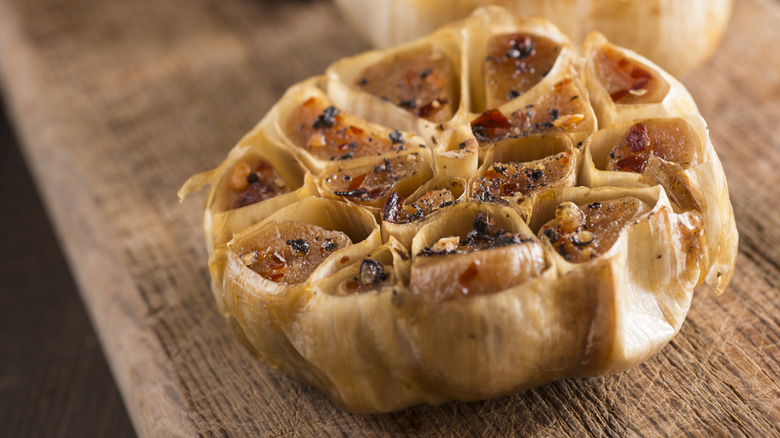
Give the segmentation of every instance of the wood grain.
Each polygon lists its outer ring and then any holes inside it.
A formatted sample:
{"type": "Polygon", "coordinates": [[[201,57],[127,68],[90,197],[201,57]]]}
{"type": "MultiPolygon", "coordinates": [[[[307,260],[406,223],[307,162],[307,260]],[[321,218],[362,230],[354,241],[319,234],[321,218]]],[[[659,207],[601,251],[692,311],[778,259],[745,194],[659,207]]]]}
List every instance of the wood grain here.
{"type": "Polygon", "coordinates": [[[30,176],[25,166],[5,115],[0,105],[0,212],[0,236],[3,252],[0,256],[0,282],[3,286],[0,303],[0,437],[134,437],[133,428],[65,261],[30,176]]]}
{"type": "Polygon", "coordinates": [[[725,295],[697,294],[682,332],[660,353],[642,365],[614,376],[559,381],[518,395],[483,402],[420,406],[388,415],[356,416],[338,410],[319,392],[262,365],[235,341],[217,312],[209,288],[202,237],[199,199],[177,205],[174,193],[188,176],[218,164],[232,143],[253,126],[291,84],[321,71],[332,61],[368,48],[347,28],[330,3],[313,1],[187,0],[111,2],[106,0],[0,0],[0,78],[35,176],[39,184],[139,436],[240,436],[493,435],[738,435],[763,436],[780,434],[780,210],[780,135],[774,127],[780,120],[780,54],[775,45],[780,38],[780,4],[773,0],[738,0],[726,39],[713,60],[684,79],[706,119],[727,173],[741,237],[737,271],[725,295]]]}

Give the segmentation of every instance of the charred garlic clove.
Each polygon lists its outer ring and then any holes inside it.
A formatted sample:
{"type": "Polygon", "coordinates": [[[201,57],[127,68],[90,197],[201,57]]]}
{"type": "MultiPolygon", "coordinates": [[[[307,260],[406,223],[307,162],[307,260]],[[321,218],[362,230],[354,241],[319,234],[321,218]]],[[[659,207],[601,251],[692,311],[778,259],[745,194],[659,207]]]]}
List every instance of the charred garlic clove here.
{"type": "Polygon", "coordinates": [[[649,60],[634,52],[611,44],[600,33],[594,32],[589,34],[584,45],[587,68],[585,74],[591,102],[598,119],[600,127],[607,127],[614,124],[644,118],[663,116],[684,116],[698,113],[695,102],[682,84],[649,60]]]}

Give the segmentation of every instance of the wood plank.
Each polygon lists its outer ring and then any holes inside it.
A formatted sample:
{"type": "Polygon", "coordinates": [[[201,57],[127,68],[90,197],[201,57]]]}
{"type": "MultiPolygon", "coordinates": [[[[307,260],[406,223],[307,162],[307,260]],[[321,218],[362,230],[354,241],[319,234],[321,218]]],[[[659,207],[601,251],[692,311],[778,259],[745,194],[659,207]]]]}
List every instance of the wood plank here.
{"type": "Polygon", "coordinates": [[[4,358],[0,362],[0,435],[10,437],[86,437],[91,436],[134,437],[133,428],[67,265],[30,176],[19,152],[19,148],[3,111],[0,106],[0,213],[0,235],[3,251],[0,276],[3,292],[0,296],[0,349],[4,358]]]}
{"type": "Polygon", "coordinates": [[[331,61],[368,48],[347,28],[330,3],[310,1],[275,2],[231,0],[110,2],[102,0],[1,0],[0,5],[0,77],[31,164],[135,426],[140,436],[295,435],[367,435],[414,433],[420,435],[678,435],[769,435],[780,431],[780,403],[778,335],[780,331],[780,225],[779,198],[780,135],[773,127],[780,118],[780,55],[773,44],[780,38],[780,5],[774,0],[738,0],[727,39],[713,60],[684,79],[700,106],[728,175],[741,238],[738,268],[730,289],[721,297],[698,293],[682,332],[660,353],[641,366],[614,376],[559,381],[518,395],[483,402],[420,406],[388,415],[358,416],[339,411],[320,393],[256,362],[232,337],[215,308],[208,284],[198,199],[176,205],[175,192],[188,176],[219,163],[232,143],[251,127],[293,82],[321,72],[331,61]]]}

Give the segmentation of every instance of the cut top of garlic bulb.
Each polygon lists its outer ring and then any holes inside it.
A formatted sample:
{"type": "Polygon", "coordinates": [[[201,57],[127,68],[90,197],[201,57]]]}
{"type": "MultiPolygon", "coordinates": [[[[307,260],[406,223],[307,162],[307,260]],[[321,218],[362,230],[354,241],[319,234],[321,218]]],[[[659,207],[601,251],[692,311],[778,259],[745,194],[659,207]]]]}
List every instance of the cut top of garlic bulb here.
{"type": "Polygon", "coordinates": [[[483,399],[516,392],[560,378],[615,372],[637,364],[662,348],[681,329],[695,286],[705,283],[722,293],[733,271],[737,237],[723,170],[693,100],[680,83],[649,60],[592,33],[581,52],[556,28],[540,18],[517,18],[495,6],[406,45],[339,60],[322,75],[292,86],[259,124],[237,144],[218,168],[193,177],[181,190],[182,196],[209,183],[204,220],[213,290],[219,309],[238,338],[265,362],[321,389],[338,405],[353,412],[387,412],[420,403],[483,399]]]}

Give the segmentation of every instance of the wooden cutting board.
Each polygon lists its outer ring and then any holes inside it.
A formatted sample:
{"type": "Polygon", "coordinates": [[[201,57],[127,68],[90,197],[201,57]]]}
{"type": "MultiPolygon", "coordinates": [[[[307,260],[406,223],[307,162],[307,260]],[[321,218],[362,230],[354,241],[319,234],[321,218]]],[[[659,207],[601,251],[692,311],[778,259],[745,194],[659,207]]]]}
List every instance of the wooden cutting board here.
{"type": "Polygon", "coordinates": [[[419,406],[397,413],[374,416],[351,415],[336,408],[319,392],[260,364],[233,337],[217,312],[209,289],[201,224],[201,198],[178,204],[175,193],[189,175],[218,165],[234,142],[254,125],[292,83],[322,72],[331,61],[368,49],[346,26],[331,4],[323,1],[179,0],[140,0],[121,2],[105,0],[0,0],[0,82],[31,165],[136,429],[141,436],[347,435],[354,436],[413,433],[419,435],[740,435],[763,436],[780,434],[780,161],[780,2],[773,0],[736,0],[734,17],[719,52],[709,63],[683,78],[699,105],[726,170],[741,237],[737,269],[731,287],[720,298],[700,291],[680,334],[660,353],[641,366],[613,376],[559,381],[518,395],[482,402],[419,406]]]}

